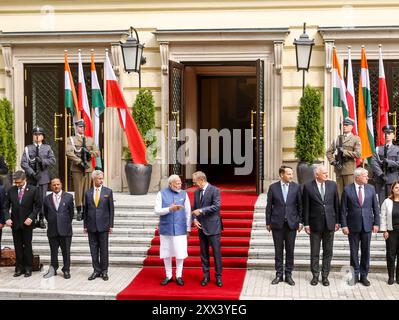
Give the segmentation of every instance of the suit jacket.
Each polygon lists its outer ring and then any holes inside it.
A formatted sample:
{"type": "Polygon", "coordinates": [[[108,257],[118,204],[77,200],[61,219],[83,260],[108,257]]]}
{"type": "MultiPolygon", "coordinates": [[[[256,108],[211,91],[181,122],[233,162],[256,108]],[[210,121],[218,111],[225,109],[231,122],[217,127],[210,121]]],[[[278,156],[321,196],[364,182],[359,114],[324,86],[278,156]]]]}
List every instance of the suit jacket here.
{"type": "Polygon", "coordinates": [[[301,191],[300,186],[296,183],[290,182],[287,196],[287,200],[285,203],[284,200],[281,185],[281,180],[270,185],[267,195],[266,218],[266,224],[271,225],[272,229],[282,229],[284,225],[285,217],[287,218],[287,222],[290,229],[294,230],[298,229],[300,223],[302,223],[302,206],[301,191]]]}
{"type": "Polygon", "coordinates": [[[84,227],[90,232],[102,232],[109,231],[110,228],[113,228],[114,222],[114,211],[113,194],[112,190],[102,185],[99,201],[98,207],[95,206],[94,199],[94,188],[89,189],[85,194],[84,218],[84,227]]]}
{"type": "MultiPolygon", "coordinates": [[[[351,134],[349,136],[344,138],[343,145],[344,152],[343,150],[344,161],[342,170],[338,171],[334,168],[335,173],[339,176],[342,175],[353,175],[353,173],[356,168],[356,158],[361,158],[361,142],[359,137],[355,135],[351,134]]],[[[337,140],[330,145],[326,152],[326,155],[330,164],[332,162],[335,160],[334,155],[336,148],[338,144],[338,137],[337,140]]]]}
{"type": "Polygon", "coordinates": [[[4,210],[5,206],[6,195],[4,187],[1,184],[0,187],[0,224],[4,224],[5,222],[4,210]]]}
{"type": "MultiPolygon", "coordinates": [[[[46,144],[41,144],[39,149],[39,153],[40,154],[36,155],[36,147],[33,143],[27,146],[29,158],[33,159],[38,156],[42,159],[41,172],[40,179],[38,183],[41,185],[46,184],[50,182],[50,176],[48,168],[56,164],[56,160],[53,151],[50,145],[46,144]]],[[[34,172],[33,168],[29,164],[29,160],[24,149],[21,159],[21,166],[25,171],[27,176],[33,176],[34,172]]],[[[40,167],[38,164],[38,168],[40,167]]]]}
{"type": "Polygon", "coordinates": [[[193,210],[200,209],[203,211],[199,216],[195,217],[201,224],[203,233],[208,236],[209,235],[215,235],[220,234],[223,228],[220,212],[220,190],[216,187],[208,183],[208,185],[204,193],[202,203],[200,203],[200,194],[201,190],[197,189],[194,194],[194,205],[193,210]]]}
{"type": "Polygon", "coordinates": [[[380,231],[392,231],[393,229],[392,216],[393,205],[393,201],[391,199],[387,198],[388,199],[385,199],[381,206],[380,223],[380,231]]]}
{"type": "Polygon", "coordinates": [[[20,205],[18,199],[18,187],[16,186],[11,187],[8,192],[6,197],[4,215],[6,220],[11,219],[13,223],[12,229],[16,230],[27,229],[33,229],[34,222],[29,226],[24,225],[24,221],[28,218],[35,220],[42,207],[42,203],[40,198],[39,189],[34,186],[30,185],[26,185],[25,191],[20,205]],[[11,208],[11,214],[9,213],[11,208]]]}
{"type": "Polygon", "coordinates": [[[325,183],[325,193],[324,202],[322,199],[315,179],[305,184],[303,191],[303,215],[304,225],[310,227],[312,232],[319,232],[324,230],[326,225],[328,230],[332,231],[335,230],[335,225],[339,224],[340,216],[340,206],[337,185],[334,181],[328,180],[325,183]]]}
{"type": "Polygon", "coordinates": [[[354,183],[345,187],[342,195],[341,204],[341,228],[348,227],[350,232],[362,232],[360,231],[368,232],[372,231],[372,226],[380,226],[380,218],[379,205],[377,201],[376,194],[374,186],[368,184],[364,185],[364,197],[363,204],[361,207],[358,200],[357,190],[354,183]]]}
{"type": "Polygon", "coordinates": [[[65,236],[71,237],[73,233],[72,230],[72,222],[74,214],[74,205],[73,196],[63,190],[59,205],[58,210],[56,208],[53,199],[53,193],[46,196],[43,203],[43,210],[45,218],[48,222],[47,235],[49,237],[65,236]]]}

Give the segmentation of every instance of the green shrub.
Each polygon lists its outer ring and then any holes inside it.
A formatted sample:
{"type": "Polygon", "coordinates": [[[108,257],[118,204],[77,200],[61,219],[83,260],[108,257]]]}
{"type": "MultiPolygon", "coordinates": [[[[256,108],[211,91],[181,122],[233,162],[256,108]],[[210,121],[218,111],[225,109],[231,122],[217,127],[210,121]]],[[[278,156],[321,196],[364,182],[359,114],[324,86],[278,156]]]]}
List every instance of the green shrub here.
{"type": "Polygon", "coordinates": [[[309,164],[312,164],[316,159],[324,154],[324,133],[323,133],[321,116],[322,112],[321,101],[321,93],[316,89],[306,85],[303,96],[300,101],[300,107],[295,134],[295,139],[296,143],[295,148],[295,155],[299,160],[304,161],[309,164]]]}
{"type": "Polygon", "coordinates": [[[14,111],[11,106],[10,101],[5,98],[0,100],[0,154],[3,155],[8,167],[12,171],[14,171],[16,166],[16,146],[14,134],[14,111]]]}

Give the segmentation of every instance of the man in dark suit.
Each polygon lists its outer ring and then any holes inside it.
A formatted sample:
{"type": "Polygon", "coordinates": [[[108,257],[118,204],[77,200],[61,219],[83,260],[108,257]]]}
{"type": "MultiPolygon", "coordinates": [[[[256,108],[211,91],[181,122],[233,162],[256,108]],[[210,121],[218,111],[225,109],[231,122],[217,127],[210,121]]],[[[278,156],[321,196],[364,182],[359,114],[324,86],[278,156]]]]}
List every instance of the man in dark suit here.
{"type": "Polygon", "coordinates": [[[4,186],[2,185],[0,185],[0,250],[1,248],[2,230],[5,224],[4,210],[5,202],[6,195],[4,186]]]}
{"type": "Polygon", "coordinates": [[[375,188],[371,185],[367,184],[368,180],[368,171],[363,168],[357,168],[354,172],[355,179],[354,183],[345,187],[341,201],[341,225],[343,233],[348,236],[350,247],[350,264],[354,271],[354,279],[353,284],[359,283],[359,272],[360,274],[360,281],[364,286],[369,286],[370,282],[367,278],[369,270],[370,248],[371,234],[378,232],[380,223],[379,207],[376,196],[375,188]],[[361,255],[360,266],[358,256],[359,246],[360,242],[361,255]]]}
{"type": "Polygon", "coordinates": [[[101,277],[105,281],[109,279],[108,274],[108,266],[109,262],[108,251],[108,242],[109,234],[111,234],[114,222],[114,211],[113,194],[112,190],[104,186],[103,185],[104,173],[99,170],[92,171],[92,177],[94,184],[94,188],[89,189],[85,194],[84,221],[84,232],[88,232],[89,243],[92,259],[92,263],[94,270],[88,280],[93,280],[98,277],[101,277]]]}
{"type": "Polygon", "coordinates": [[[52,193],[45,197],[43,205],[43,212],[48,224],[47,236],[48,236],[51,254],[51,264],[48,272],[42,277],[49,278],[57,274],[57,270],[59,266],[58,261],[58,251],[60,246],[63,257],[63,267],[62,269],[65,279],[69,279],[71,277],[70,272],[70,252],[72,237],[72,222],[74,214],[74,203],[72,195],[62,190],[62,184],[59,178],[53,178],[51,181],[51,187],[52,193]]]}
{"type": "Polygon", "coordinates": [[[26,179],[26,174],[21,170],[15,172],[13,176],[15,186],[11,187],[7,193],[5,207],[5,215],[6,225],[12,228],[12,233],[16,256],[16,265],[14,277],[19,277],[24,273],[26,277],[30,277],[32,273],[33,254],[32,251],[32,239],[33,223],[41,209],[41,200],[39,190],[35,187],[27,184],[26,179]]]}
{"type": "Polygon", "coordinates": [[[300,186],[293,181],[293,171],[291,167],[282,165],[279,170],[279,175],[281,180],[270,185],[267,195],[266,218],[266,227],[269,232],[272,231],[273,240],[275,249],[275,262],[276,276],[271,284],[277,284],[283,280],[283,269],[285,272],[285,281],[290,285],[295,285],[292,275],[294,264],[294,249],[297,229],[299,233],[303,229],[302,220],[302,203],[300,186]],[[283,260],[284,246],[286,251],[286,258],[285,271],[283,267],[283,260]]]}
{"type": "Polygon", "coordinates": [[[322,279],[323,286],[329,286],[328,276],[330,271],[333,252],[333,246],[334,234],[339,228],[340,211],[337,184],[333,181],[328,180],[328,172],[325,166],[321,165],[315,168],[315,179],[305,184],[303,191],[303,214],[305,231],[310,237],[311,259],[311,270],[313,277],[311,281],[311,285],[317,285],[318,283],[320,268],[319,269],[320,247],[321,241],[323,246],[322,279]]]}
{"type": "Polygon", "coordinates": [[[210,280],[210,278],[209,244],[212,247],[215,265],[216,282],[217,286],[223,287],[222,276],[221,236],[221,233],[223,229],[220,213],[220,190],[216,187],[208,183],[206,176],[203,172],[197,171],[192,175],[193,183],[197,185],[199,189],[195,191],[194,198],[193,214],[194,218],[194,225],[198,228],[198,232],[200,241],[200,252],[202,267],[204,275],[201,285],[204,286],[208,284],[210,280]]]}

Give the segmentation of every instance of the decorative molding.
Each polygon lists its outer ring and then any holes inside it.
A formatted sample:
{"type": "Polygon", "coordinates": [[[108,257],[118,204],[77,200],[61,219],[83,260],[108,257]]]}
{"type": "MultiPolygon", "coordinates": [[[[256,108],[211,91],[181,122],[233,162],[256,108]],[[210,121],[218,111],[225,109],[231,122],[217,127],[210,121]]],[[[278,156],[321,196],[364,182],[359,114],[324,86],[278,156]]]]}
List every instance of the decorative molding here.
{"type": "Polygon", "coordinates": [[[2,45],[2,53],[4,61],[6,75],[9,77],[13,76],[12,75],[13,68],[12,63],[12,48],[10,44],[6,44],[2,45]]]}
{"type": "Polygon", "coordinates": [[[334,43],[334,40],[325,40],[324,45],[325,43],[325,60],[326,58],[325,65],[326,71],[331,72],[332,70],[332,55],[334,43]]]}
{"type": "Polygon", "coordinates": [[[274,41],[274,67],[278,75],[282,73],[283,66],[282,63],[283,53],[283,49],[284,41],[280,40],[276,41],[274,41]]]}
{"type": "Polygon", "coordinates": [[[161,69],[163,74],[166,75],[168,74],[169,56],[169,42],[160,42],[160,46],[161,62],[161,69]]]}
{"type": "Polygon", "coordinates": [[[357,26],[355,27],[319,27],[318,30],[321,36],[325,41],[327,40],[344,41],[348,40],[361,42],[365,42],[374,40],[379,41],[391,41],[399,39],[399,26],[357,26]]]}
{"type": "Polygon", "coordinates": [[[111,60],[115,74],[118,78],[120,75],[120,43],[118,42],[115,42],[111,43],[111,60]]]}

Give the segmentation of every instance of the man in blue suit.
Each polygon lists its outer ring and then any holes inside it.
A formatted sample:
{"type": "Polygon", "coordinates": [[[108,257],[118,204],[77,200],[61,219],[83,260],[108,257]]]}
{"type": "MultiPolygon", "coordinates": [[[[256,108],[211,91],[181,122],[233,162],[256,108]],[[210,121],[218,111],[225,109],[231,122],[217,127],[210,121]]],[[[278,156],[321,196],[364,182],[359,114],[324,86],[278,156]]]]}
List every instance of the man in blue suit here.
{"type": "Polygon", "coordinates": [[[108,274],[108,266],[109,262],[108,249],[108,244],[109,234],[111,234],[114,223],[114,211],[113,194],[112,190],[104,186],[103,185],[104,173],[99,170],[92,171],[92,178],[94,182],[94,187],[90,189],[85,193],[84,220],[84,232],[88,232],[89,243],[92,259],[92,263],[94,270],[88,280],[93,280],[98,277],[102,277],[105,282],[109,279],[108,274]]]}
{"type": "Polygon", "coordinates": [[[209,245],[212,247],[215,265],[216,281],[217,286],[223,287],[222,276],[221,236],[221,232],[223,228],[220,212],[220,190],[216,187],[208,183],[206,176],[203,172],[197,171],[192,175],[193,179],[193,183],[197,185],[199,189],[195,191],[194,198],[193,214],[194,216],[194,225],[198,228],[198,232],[200,241],[200,252],[202,267],[204,275],[201,285],[205,286],[209,283],[210,279],[209,245]]]}
{"type": "Polygon", "coordinates": [[[370,248],[371,234],[378,232],[380,223],[379,208],[374,187],[368,184],[368,171],[363,168],[357,168],[354,172],[354,176],[355,182],[345,187],[342,195],[341,204],[341,225],[343,233],[348,236],[350,247],[350,264],[354,271],[354,279],[353,284],[359,283],[359,273],[360,275],[360,281],[364,286],[369,286],[370,282],[367,278],[369,270],[370,248]],[[360,266],[358,256],[359,246],[360,242],[361,255],[360,266]]]}
{"type": "Polygon", "coordinates": [[[303,227],[302,220],[302,203],[300,186],[293,181],[293,171],[291,167],[282,165],[279,170],[279,175],[281,180],[270,185],[267,195],[266,218],[266,227],[269,232],[272,231],[273,240],[275,249],[275,262],[276,276],[272,283],[273,285],[283,281],[283,260],[284,246],[286,251],[285,280],[289,285],[295,285],[292,275],[294,264],[294,252],[296,233],[301,231],[303,227]]]}

